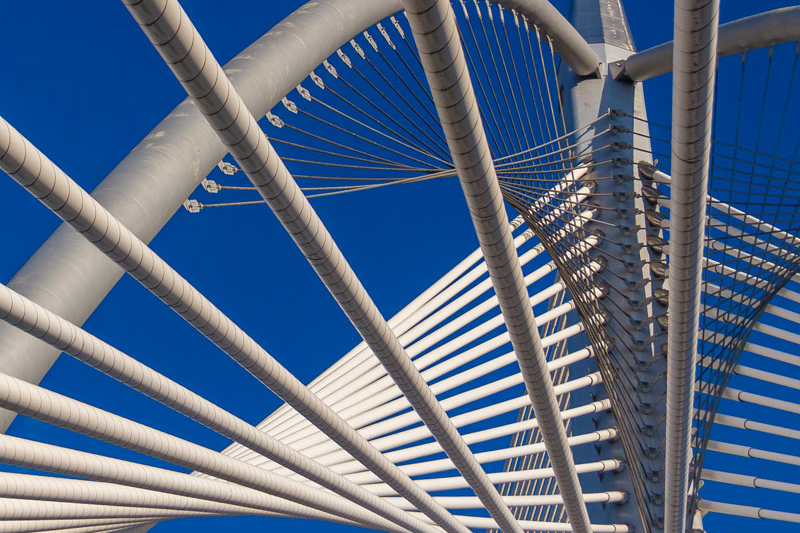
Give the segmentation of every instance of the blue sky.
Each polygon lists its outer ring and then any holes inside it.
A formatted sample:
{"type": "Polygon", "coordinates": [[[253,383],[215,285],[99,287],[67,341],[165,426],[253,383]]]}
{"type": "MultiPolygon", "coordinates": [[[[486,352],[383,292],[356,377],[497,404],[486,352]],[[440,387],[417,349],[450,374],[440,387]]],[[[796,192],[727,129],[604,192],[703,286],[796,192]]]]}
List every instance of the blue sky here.
{"type": "MultiPolygon", "coordinates": [[[[0,114],[89,191],[186,95],[120,2],[88,1],[79,10],[66,3],[47,1],[13,2],[3,6],[0,29],[5,77],[0,87],[0,114]]],[[[151,244],[154,249],[303,381],[308,382],[359,341],[357,334],[267,208],[259,207],[208,210],[194,216],[181,209],[151,244]]],[[[315,200],[314,205],[385,316],[390,316],[477,246],[459,186],[453,179],[315,200]]],[[[254,424],[280,405],[279,399],[126,276],[87,322],[84,328],[254,424]]],[[[61,357],[41,385],[216,449],[228,441],[67,357],[61,357]]],[[[189,0],[182,2],[208,44],[223,64],[300,5],[300,1],[267,2],[228,0],[222,10],[220,2],[189,0]]],[[[0,223],[4,252],[0,260],[0,280],[6,283],[58,225],[57,219],[11,180],[0,180],[0,223]]],[[[672,2],[627,2],[628,17],[639,50],[671,39],[672,2]]],[[[159,462],[21,417],[8,433],[153,464],[159,462]]],[[[210,531],[219,527],[280,527],[284,522],[238,518],[183,521],[159,525],[157,531],[210,531]]],[[[650,119],[669,124],[671,85],[668,78],[647,85],[650,119]]],[[[723,1],[722,22],[785,5],[780,2],[758,2],[723,1]]],[[[296,522],[291,527],[309,531],[319,525],[296,522]]],[[[327,532],[344,526],[324,525],[327,532]]]]}

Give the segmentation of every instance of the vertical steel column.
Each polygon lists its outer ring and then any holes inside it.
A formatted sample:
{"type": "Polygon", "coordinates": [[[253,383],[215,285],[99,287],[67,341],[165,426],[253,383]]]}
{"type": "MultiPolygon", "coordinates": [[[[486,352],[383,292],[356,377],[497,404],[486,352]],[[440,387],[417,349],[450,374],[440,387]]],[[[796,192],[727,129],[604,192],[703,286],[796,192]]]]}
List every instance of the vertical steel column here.
{"type": "MultiPolygon", "coordinates": [[[[620,0],[572,0],[570,20],[603,61],[600,78],[578,76],[563,64],[559,74],[563,92],[567,132],[595,123],[570,140],[570,144],[587,140],[578,146],[578,154],[590,152],[595,164],[588,179],[597,185],[592,202],[599,207],[595,220],[587,224],[587,229],[602,234],[598,248],[590,253],[607,262],[604,271],[595,276],[596,284],[607,289],[603,304],[608,320],[598,329],[609,345],[606,353],[584,363],[586,373],[605,368],[604,384],[573,394],[572,402],[583,403],[610,396],[615,402],[615,410],[573,420],[573,431],[579,433],[601,427],[618,426],[621,438],[598,446],[576,448],[576,462],[586,462],[612,456],[625,459],[627,467],[624,472],[584,479],[584,491],[623,490],[629,493],[629,499],[622,503],[590,508],[591,523],[628,523],[639,531],[653,531],[663,527],[663,427],[665,383],[664,332],[653,319],[666,313],[666,308],[655,300],[654,291],[661,288],[662,280],[655,277],[650,267],[652,261],[659,262],[660,256],[647,248],[647,236],[659,234],[660,230],[649,225],[644,214],[649,208],[642,199],[641,189],[649,181],[638,173],[637,161],[651,161],[647,124],[632,117],[646,118],[644,94],[640,85],[613,79],[608,70],[636,51],[620,0]],[[610,129],[610,133],[590,141],[597,134],[610,129]],[[609,116],[593,123],[610,110],[609,116]]],[[[586,344],[588,335],[571,339],[571,347],[586,344]]]]}
{"type": "Polygon", "coordinates": [[[670,248],[669,272],[670,276],[669,307],[666,431],[665,532],[682,533],[686,530],[687,496],[691,450],[690,443],[694,397],[705,231],[706,203],[711,144],[714,86],[716,70],[719,0],[676,0],[674,26],[671,161],[670,248]]]}

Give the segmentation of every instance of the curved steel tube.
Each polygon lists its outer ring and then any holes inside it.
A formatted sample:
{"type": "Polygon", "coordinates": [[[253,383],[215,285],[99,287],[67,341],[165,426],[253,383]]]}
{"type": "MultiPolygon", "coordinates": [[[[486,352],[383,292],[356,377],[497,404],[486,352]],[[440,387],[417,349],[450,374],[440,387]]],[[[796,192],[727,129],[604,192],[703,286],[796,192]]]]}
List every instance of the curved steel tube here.
{"type": "MultiPolygon", "coordinates": [[[[727,23],[719,26],[717,56],[722,57],[779,44],[800,40],[800,6],[793,6],[770,11],[727,23]]],[[[673,42],[671,41],[634,54],[627,58],[618,76],[633,81],[644,81],[671,72],[673,57],[673,42]]]]}
{"type": "Polygon", "coordinates": [[[665,533],[684,533],[686,525],[689,470],[691,455],[690,441],[693,409],[701,293],[707,190],[711,142],[714,87],[717,62],[717,37],[719,10],[719,0],[677,0],[675,4],[673,71],[672,134],[669,262],[669,302],[665,463],[665,533]]]}
{"type": "MultiPolygon", "coordinates": [[[[158,124],[98,186],[91,195],[144,242],[149,242],[166,223],[186,198],[225,155],[227,150],[191,101],[187,99],[158,124]]],[[[355,35],[401,9],[400,0],[328,0],[324,2],[310,2],[296,11],[228,63],[231,79],[250,110],[257,114],[263,114],[306,77],[308,73],[355,35]]],[[[62,225],[40,248],[17,273],[8,286],[75,324],[82,324],[121,277],[119,268],[107,260],[67,225],[62,225]]],[[[33,383],[38,383],[59,355],[58,351],[5,324],[0,324],[0,370],[33,383]]],[[[0,409],[0,433],[13,421],[14,414],[0,409]]]]}
{"type": "Polygon", "coordinates": [[[283,477],[185,440],[160,431],[7,375],[0,373],[0,403],[3,407],[42,421],[138,452],[239,485],[250,488],[378,529],[393,530],[400,533],[407,531],[388,520],[378,517],[366,509],[345,500],[338,494],[312,487],[301,482],[283,477]]]}
{"type": "Polygon", "coordinates": [[[560,58],[576,73],[581,76],[598,76],[600,69],[601,60],[584,38],[566,18],[547,0],[489,0],[507,9],[512,9],[525,16],[540,28],[543,33],[552,39],[554,49],[560,58]]]}
{"type": "MultiPolygon", "coordinates": [[[[557,401],[527,289],[514,243],[497,177],[483,127],[454,16],[448,0],[404,0],[407,14],[462,187],[502,313],[555,474],[570,522],[575,532],[588,533],[592,530],[557,401]]],[[[492,514],[502,528],[504,523],[492,514]]],[[[515,520],[510,526],[520,528],[515,520]]]]}

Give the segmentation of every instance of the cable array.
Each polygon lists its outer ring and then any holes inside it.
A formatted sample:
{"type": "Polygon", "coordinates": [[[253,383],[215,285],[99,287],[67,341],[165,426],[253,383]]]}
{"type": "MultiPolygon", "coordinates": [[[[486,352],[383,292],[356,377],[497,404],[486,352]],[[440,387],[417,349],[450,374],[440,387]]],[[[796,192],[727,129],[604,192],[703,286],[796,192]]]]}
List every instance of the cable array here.
{"type": "MultiPolygon", "coordinates": [[[[735,117],[735,129],[714,130],[706,224],[695,412],[694,416],[691,511],[697,508],[704,473],[703,464],[716,415],[754,328],[758,328],[775,297],[800,270],[797,210],[800,203],[797,187],[791,184],[796,177],[800,130],[786,118],[797,112],[797,67],[800,44],[786,44],[724,58],[719,67],[720,83],[738,88],[733,94],[719,93],[714,113],[735,117]],[[767,128],[766,118],[772,115],[781,117],[776,128],[767,128]]],[[[648,238],[648,246],[662,257],[659,267],[664,270],[669,258],[669,175],[648,170],[643,193],[649,207],[645,216],[664,232],[661,238],[648,238]]],[[[668,173],[668,135],[666,126],[647,121],[653,132],[650,138],[653,158],[664,158],[657,166],[668,173]]],[[[659,322],[666,326],[669,316],[665,314],[659,322]]]]}

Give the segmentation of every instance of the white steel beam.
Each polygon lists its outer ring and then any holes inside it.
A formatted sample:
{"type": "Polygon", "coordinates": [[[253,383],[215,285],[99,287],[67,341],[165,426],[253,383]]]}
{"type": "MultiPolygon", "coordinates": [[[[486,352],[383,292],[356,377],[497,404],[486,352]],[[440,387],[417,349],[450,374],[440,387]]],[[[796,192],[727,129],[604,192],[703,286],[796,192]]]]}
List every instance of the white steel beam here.
{"type": "Polygon", "coordinates": [[[729,515],[774,520],[793,523],[800,523],[800,514],[766,509],[757,507],[717,502],[706,500],[700,500],[698,503],[698,508],[703,511],[725,514],[729,515]]]}
{"type": "MultiPolygon", "coordinates": [[[[707,217],[707,223],[716,229],[755,245],[767,251],[776,250],[775,246],[764,240],[763,235],[768,235],[773,239],[782,239],[794,246],[800,246],[800,238],[793,235],[779,228],[709,195],[706,200],[710,208],[726,216],[752,226],[756,229],[755,234],[751,235],[733,226],[728,226],[711,217],[707,217]]],[[[672,177],[648,164],[639,163],[639,171],[659,183],[671,185],[672,177]]],[[[658,202],[660,206],[671,209],[671,199],[660,195],[658,202]]],[[[661,225],[662,229],[671,229],[670,219],[664,219],[661,225]]]]}
{"type": "MultiPolygon", "coordinates": [[[[793,389],[800,390],[800,380],[750,367],[738,364],[729,370],[731,374],[744,376],[793,389]]],[[[724,361],[707,356],[700,359],[699,364],[704,367],[716,370],[723,369],[724,361]]]]}
{"type": "MultiPolygon", "coordinates": [[[[553,495],[541,495],[519,496],[513,495],[503,496],[504,501],[510,506],[517,507],[526,507],[560,505],[564,503],[560,495],[555,494],[553,495]]],[[[453,496],[436,497],[436,500],[448,509],[481,509],[482,505],[478,499],[473,497],[453,496]]],[[[609,491],[605,492],[584,494],[586,503],[612,503],[621,501],[626,497],[626,493],[619,491],[609,491]]],[[[412,510],[409,503],[399,498],[389,498],[389,500],[394,502],[403,509],[412,510]]]]}
{"type": "Polygon", "coordinates": [[[762,488],[779,491],[796,493],[800,494],[800,485],[792,483],[783,482],[761,478],[754,476],[730,473],[707,469],[704,468],[701,474],[701,479],[723,483],[756,488],[762,488]]]}
{"type": "Polygon", "coordinates": [[[32,521],[37,520],[70,519],[74,520],[83,519],[127,519],[140,520],[144,519],[161,520],[192,517],[259,515],[262,516],[275,516],[270,513],[240,507],[236,508],[231,508],[223,512],[211,512],[191,510],[163,509],[77,502],[47,501],[20,499],[0,499],[0,525],[7,521],[20,520],[32,521]]]}
{"type": "MultiPolygon", "coordinates": [[[[509,339],[506,332],[457,354],[434,366],[428,366],[444,355],[449,355],[485,333],[502,325],[502,318],[498,316],[483,322],[437,349],[416,360],[415,364],[426,382],[430,382],[508,343],[509,339]]],[[[354,402],[344,402],[331,406],[355,428],[362,428],[371,423],[384,418],[406,408],[409,404],[397,388],[392,386],[391,380],[385,377],[372,376],[370,384],[347,392],[356,398],[354,402]]],[[[274,436],[300,451],[325,439],[310,427],[297,431],[285,431],[274,436]]],[[[476,378],[481,370],[491,371],[488,363],[465,371],[429,386],[437,396],[459,385],[476,378]]],[[[547,324],[573,310],[575,304],[568,302],[541,315],[537,320],[539,327],[547,324]]],[[[543,344],[548,346],[578,333],[578,327],[543,338],[543,344]]],[[[563,286],[557,284],[552,291],[544,291],[531,298],[531,306],[540,303],[552,295],[563,292],[563,286]]],[[[496,359],[494,366],[504,366],[517,362],[512,352],[511,358],[496,359]]],[[[362,433],[368,440],[374,436],[371,432],[362,433]]],[[[417,352],[412,345],[408,353],[417,352]]],[[[555,361],[551,367],[555,368],[560,364],[555,361]]],[[[416,417],[409,423],[417,423],[416,417]]],[[[442,334],[437,340],[445,338],[442,334]]]]}
{"type": "MultiPolygon", "coordinates": [[[[388,322],[410,356],[415,357],[408,345],[428,330],[423,328],[417,329],[422,321],[487,271],[486,266],[482,261],[464,274],[468,267],[478,261],[481,257],[479,248],[455,268],[428,289],[388,322]]],[[[376,377],[384,374],[378,361],[374,359],[365,342],[362,342],[309,385],[321,399],[339,412],[337,401],[343,398],[350,398],[353,391],[361,391],[361,386],[372,383],[376,377]],[[355,371],[360,375],[354,378],[355,371]]],[[[285,429],[292,429],[299,423],[303,424],[306,420],[295,413],[287,414],[285,405],[278,410],[260,425],[263,429],[273,431],[276,436],[285,429]]],[[[533,232],[526,231],[515,239],[515,245],[520,246],[528,241],[533,232]]],[[[517,221],[511,221],[514,227],[522,222],[519,216],[517,221]]],[[[539,254],[531,254],[529,260],[533,259],[539,254]]]]}
{"type": "MultiPolygon", "coordinates": [[[[191,193],[228,152],[188,97],[169,113],[109,174],[93,191],[92,196],[146,244],[152,239],[191,193]]],[[[266,113],[326,58],[354,36],[401,9],[400,0],[326,0],[325,2],[309,1],[233,58],[228,64],[238,92],[258,115],[266,113]]],[[[61,225],[9,282],[10,287],[78,325],[84,322],[123,274],[118,267],[94,252],[94,248],[67,225],[61,225]]],[[[10,327],[0,324],[0,360],[5,372],[37,384],[59,355],[58,351],[10,327]]],[[[0,430],[5,431],[14,416],[9,411],[0,411],[0,430]]]]}
{"type": "Polygon", "coordinates": [[[39,529],[36,531],[46,531],[49,533],[111,533],[115,532],[126,533],[144,533],[154,526],[158,522],[148,521],[133,521],[117,522],[109,520],[110,521],[98,521],[98,525],[86,526],[73,526],[62,528],[53,529],[53,523],[40,522],[43,529],[39,529]]]}
{"type": "Polygon", "coordinates": [[[544,34],[552,39],[554,48],[559,57],[574,71],[580,76],[598,76],[601,66],[601,61],[596,52],[586,40],[549,0],[491,0],[495,3],[507,9],[516,11],[527,18],[533,24],[540,28],[544,34]]]}
{"type": "MultiPolygon", "coordinates": [[[[0,435],[0,462],[16,466],[132,487],[141,488],[162,493],[184,496],[215,502],[248,507],[281,514],[317,520],[324,520],[350,524],[354,522],[252,489],[237,484],[199,477],[163,469],[5,435],[0,435]]],[[[404,533],[404,529],[391,524],[391,532],[404,533]]]]}
{"type": "MultiPolygon", "coordinates": [[[[505,460],[510,458],[526,456],[546,451],[543,443],[536,443],[527,445],[504,448],[476,453],[476,458],[481,464],[505,460]]],[[[427,461],[416,462],[411,464],[401,465],[401,469],[409,475],[414,477],[453,470],[453,463],[448,459],[436,459],[427,461]]],[[[603,442],[617,437],[617,431],[613,429],[604,429],[581,435],[575,435],[568,438],[568,446],[577,446],[590,443],[603,442]]],[[[375,483],[379,481],[374,474],[367,472],[359,472],[352,474],[348,474],[348,478],[359,484],[375,483]]]]}
{"type": "Polygon", "coordinates": [[[717,412],[714,418],[714,423],[742,429],[761,432],[793,439],[800,440],[800,430],[767,424],[744,418],[729,415],[717,412]]]}
{"type": "MultiPolygon", "coordinates": [[[[464,438],[469,444],[483,442],[505,436],[511,435],[515,432],[538,428],[538,424],[535,418],[486,430],[465,434],[464,438]]],[[[440,448],[436,442],[432,443],[421,444],[391,451],[385,455],[397,463],[407,461],[442,452],[440,448]]],[[[562,413],[565,420],[610,409],[610,403],[607,399],[587,405],[566,410],[562,413]]],[[[483,420],[485,416],[479,411],[468,412],[453,418],[455,423],[460,426],[483,420]],[[459,421],[454,419],[460,417],[459,421]]],[[[356,466],[350,461],[348,465],[356,466]]]]}
{"type": "Polygon", "coordinates": [[[707,187],[710,157],[714,83],[716,70],[719,0],[676,0],[674,11],[673,87],[672,108],[670,227],[668,352],[667,363],[665,494],[664,533],[685,533],[691,452],[690,443],[694,394],[705,230],[707,187]]]}
{"type": "Polygon", "coordinates": [[[345,500],[337,494],[311,487],[302,483],[280,476],[168,434],[7,375],[0,373],[0,406],[24,415],[170,462],[174,464],[286,499],[372,527],[384,528],[394,523],[374,516],[371,511],[345,500]]]}
{"type": "Polygon", "coordinates": [[[448,0],[404,0],[404,4],[456,169],[466,198],[476,231],[500,306],[548,452],[572,527],[578,533],[590,533],[591,526],[561,417],[544,353],[508,222],[502,195],[480,116],[454,14],[448,0]]]}
{"type": "Polygon", "coordinates": [[[743,402],[793,413],[800,414],[800,404],[783,400],[781,400],[736,389],[727,386],[722,393],[723,398],[740,402],[743,402]]]}
{"type": "MultiPolygon", "coordinates": [[[[792,6],[769,11],[724,24],[719,27],[718,57],[723,57],[800,39],[800,6],[792,6]]],[[[672,68],[674,42],[671,41],[637,53],[629,57],[624,64],[621,75],[634,81],[644,81],[670,72],[672,68]]]]}
{"type": "MultiPolygon", "coordinates": [[[[496,484],[539,479],[554,478],[553,468],[540,468],[537,469],[489,473],[490,480],[496,484]]],[[[468,484],[461,476],[430,479],[422,479],[417,481],[419,485],[430,492],[468,488],[468,484]]],[[[579,474],[616,471],[623,465],[622,461],[615,459],[610,459],[576,465],[576,470],[579,474]]],[[[384,483],[370,485],[365,485],[366,489],[382,496],[394,496],[398,494],[384,483]]]]}
{"type": "Polygon", "coordinates": [[[81,329],[8,288],[0,283],[0,318],[84,362],[130,387],[263,455],[317,483],[386,518],[412,530],[422,527],[427,531],[429,527],[373,496],[366,491],[242,420],[81,329]]]}
{"type": "Polygon", "coordinates": [[[752,447],[709,440],[706,449],[712,451],[745,457],[749,457],[798,466],[800,466],[800,456],[791,455],[754,448],[752,447]]]}
{"type": "MultiPolygon", "coordinates": [[[[454,416],[452,420],[456,427],[461,427],[496,416],[515,411],[530,405],[530,399],[528,395],[524,395],[454,416]]],[[[388,449],[424,439],[430,436],[429,431],[423,426],[375,439],[371,441],[378,450],[388,449]]],[[[557,395],[565,394],[586,387],[602,383],[600,372],[596,372],[561,384],[554,388],[557,395]]],[[[326,452],[331,453],[327,458],[317,457],[318,461],[324,464],[332,463],[336,461],[349,461],[348,457],[328,443],[324,443],[306,453],[315,457],[326,452]]],[[[463,393],[455,397],[444,400],[443,405],[449,409],[465,403],[469,398],[469,393],[463,393]]],[[[387,453],[386,456],[394,461],[398,461],[408,453],[412,453],[413,449],[404,449],[387,453]]]]}
{"type": "MultiPolygon", "coordinates": [[[[457,265],[417,297],[394,316],[387,321],[395,332],[401,335],[431,312],[421,313],[421,309],[447,289],[457,280],[463,278],[468,270],[472,273],[482,268],[485,273],[485,262],[477,263],[482,258],[480,249],[476,249],[457,265]]],[[[372,357],[367,348],[366,343],[362,341],[349,352],[311,382],[308,386],[314,390],[316,394],[327,403],[328,393],[326,389],[330,387],[336,390],[333,385],[344,382],[343,376],[349,376],[352,370],[372,357]]],[[[259,427],[272,429],[278,424],[283,424],[287,419],[295,416],[288,405],[283,405],[260,424],[259,427]]],[[[520,216],[511,222],[511,226],[516,229],[524,222],[520,216]]],[[[522,241],[519,237],[514,241],[517,246],[522,245],[532,235],[527,235],[522,241]]],[[[475,273],[475,280],[479,277],[481,273],[475,273]]]]}
{"type": "MultiPolygon", "coordinates": [[[[573,532],[574,529],[571,524],[563,522],[551,522],[528,520],[519,520],[520,526],[524,531],[535,532],[573,532]]],[[[458,519],[467,526],[476,529],[484,529],[489,530],[498,528],[496,523],[493,519],[484,517],[461,515],[457,515],[458,519]]],[[[593,524],[592,529],[594,533],[630,533],[630,528],[625,524],[593,524]]]]}
{"type": "Polygon", "coordinates": [[[119,528],[133,527],[148,523],[155,524],[153,520],[129,518],[102,518],[98,519],[60,519],[38,520],[10,520],[0,522],[0,533],[29,533],[61,531],[71,533],[76,532],[106,530],[110,527],[119,528]]]}
{"type": "Polygon", "coordinates": [[[0,476],[0,498],[71,503],[107,505],[112,507],[141,508],[164,510],[189,511],[201,513],[230,514],[259,514],[265,516],[274,516],[278,513],[253,507],[223,503],[191,497],[110,483],[63,478],[59,477],[2,472],[0,476]]]}

